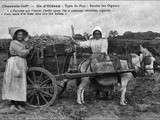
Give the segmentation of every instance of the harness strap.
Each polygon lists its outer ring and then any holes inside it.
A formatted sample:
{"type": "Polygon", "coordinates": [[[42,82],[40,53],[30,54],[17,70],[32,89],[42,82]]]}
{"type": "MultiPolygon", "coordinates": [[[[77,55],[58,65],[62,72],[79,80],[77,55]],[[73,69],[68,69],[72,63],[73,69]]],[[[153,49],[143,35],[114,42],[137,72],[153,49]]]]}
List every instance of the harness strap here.
{"type": "Polygon", "coordinates": [[[118,56],[114,55],[110,55],[110,58],[112,62],[113,66],[115,70],[116,71],[121,69],[122,67],[121,68],[120,58],[118,56]]]}
{"type": "Polygon", "coordinates": [[[132,63],[132,56],[129,54],[127,57],[127,62],[129,69],[133,69],[134,67],[132,63]]]}
{"type": "Polygon", "coordinates": [[[92,58],[89,63],[91,72],[93,72],[92,65],[91,67],[92,58]]]}
{"type": "MultiPolygon", "coordinates": [[[[109,55],[110,59],[111,63],[112,62],[115,72],[118,70],[120,70],[122,67],[120,62],[120,58],[118,56],[114,55],[109,55]]],[[[117,80],[119,80],[117,82],[121,84],[121,78],[120,74],[115,75],[117,76],[117,80]]]]}
{"type": "MultiPolygon", "coordinates": [[[[134,69],[134,67],[132,63],[132,56],[129,54],[127,57],[127,62],[129,70],[130,69],[134,69]]],[[[133,76],[136,77],[137,75],[138,74],[134,71],[132,71],[133,76]]]]}
{"type": "Polygon", "coordinates": [[[87,67],[86,67],[85,71],[86,73],[89,67],[90,67],[92,73],[93,69],[92,71],[91,66],[92,58],[90,56],[89,61],[88,65],[87,63],[87,67]]]}

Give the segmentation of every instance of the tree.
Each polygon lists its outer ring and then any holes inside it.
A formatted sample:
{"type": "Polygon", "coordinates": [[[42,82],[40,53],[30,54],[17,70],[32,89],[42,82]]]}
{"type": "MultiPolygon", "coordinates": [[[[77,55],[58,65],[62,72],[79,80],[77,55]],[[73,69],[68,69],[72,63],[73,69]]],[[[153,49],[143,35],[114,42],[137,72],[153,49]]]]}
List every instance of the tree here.
{"type": "Polygon", "coordinates": [[[130,32],[132,31],[127,31],[122,35],[126,38],[133,38],[134,37],[134,33],[130,32]]]}
{"type": "Polygon", "coordinates": [[[118,34],[117,30],[111,30],[109,33],[109,37],[113,37],[111,38],[118,36],[118,34]]]}

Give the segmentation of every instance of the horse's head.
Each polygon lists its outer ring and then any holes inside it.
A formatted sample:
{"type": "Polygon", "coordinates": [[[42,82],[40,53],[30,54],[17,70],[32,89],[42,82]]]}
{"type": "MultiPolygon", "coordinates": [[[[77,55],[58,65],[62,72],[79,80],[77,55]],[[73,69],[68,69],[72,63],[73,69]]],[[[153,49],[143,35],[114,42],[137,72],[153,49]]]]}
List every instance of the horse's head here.
{"type": "Polygon", "coordinates": [[[140,54],[140,56],[139,56],[141,60],[141,67],[143,71],[144,69],[145,75],[153,75],[154,73],[154,63],[155,59],[152,55],[140,54]]]}
{"type": "Polygon", "coordinates": [[[154,63],[155,59],[152,55],[148,50],[149,49],[144,48],[141,46],[140,45],[140,50],[141,54],[139,56],[135,54],[132,54],[132,60],[133,66],[134,66],[136,71],[138,72],[141,71],[145,73],[145,75],[153,75],[154,73],[154,63]]]}

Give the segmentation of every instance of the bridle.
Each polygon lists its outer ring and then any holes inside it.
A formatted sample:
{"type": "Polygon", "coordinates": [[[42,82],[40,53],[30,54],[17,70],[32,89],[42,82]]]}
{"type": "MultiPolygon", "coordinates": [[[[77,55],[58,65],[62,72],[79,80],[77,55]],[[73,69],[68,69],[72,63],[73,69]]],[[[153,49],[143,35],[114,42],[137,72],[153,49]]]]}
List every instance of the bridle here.
{"type": "MultiPolygon", "coordinates": [[[[144,65],[144,59],[146,59],[148,57],[154,57],[151,55],[144,56],[142,53],[142,55],[143,55],[141,60],[139,55],[139,60],[137,63],[136,62],[134,66],[136,67],[143,72],[146,72],[148,70],[154,70],[154,68],[148,68],[144,67],[147,65],[144,65]],[[138,62],[140,63],[140,66],[137,65],[138,62]]],[[[133,64],[133,63],[132,62],[132,64],[133,64]]]]}

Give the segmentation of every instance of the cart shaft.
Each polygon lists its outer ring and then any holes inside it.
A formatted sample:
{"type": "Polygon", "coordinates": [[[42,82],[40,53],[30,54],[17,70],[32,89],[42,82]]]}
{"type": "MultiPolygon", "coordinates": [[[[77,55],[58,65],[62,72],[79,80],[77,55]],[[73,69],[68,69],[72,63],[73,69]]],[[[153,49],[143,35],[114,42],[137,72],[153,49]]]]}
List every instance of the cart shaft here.
{"type": "Polygon", "coordinates": [[[108,72],[102,72],[94,73],[96,72],[84,73],[67,73],[59,75],[54,76],[57,77],[59,77],[65,79],[65,78],[68,79],[73,79],[85,77],[103,77],[101,76],[105,77],[110,76],[115,76],[116,74],[116,76],[123,73],[126,73],[136,71],[134,69],[131,69],[127,70],[120,70],[108,72]]]}

